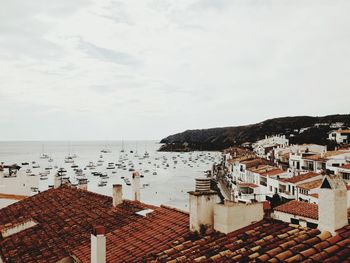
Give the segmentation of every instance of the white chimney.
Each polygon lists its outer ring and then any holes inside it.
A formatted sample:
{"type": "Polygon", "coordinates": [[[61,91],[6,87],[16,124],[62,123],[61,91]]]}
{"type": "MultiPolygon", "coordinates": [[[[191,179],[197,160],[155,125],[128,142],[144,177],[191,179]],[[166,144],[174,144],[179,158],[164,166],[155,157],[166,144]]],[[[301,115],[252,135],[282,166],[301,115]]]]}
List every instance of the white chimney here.
{"type": "Polygon", "coordinates": [[[54,189],[55,189],[61,186],[62,182],[62,176],[61,176],[58,174],[57,173],[54,177],[54,189]]]}
{"type": "Polygon", "coordinates": [[[242,228],[252,224],[253,223],[263,220],[264,216],[263,203],[260,202],[248,204],[239,203],[232,201],[225,200],[225,204],[214,204],[214,228],[215,230],[226,234],[242,228]]]}
{"type": "Polygon", "coordinates": [[[189,192],[189,199],[190,205],[189,203],[190,221],[190,231],[196,231],[201,233],[207,229],[212,230],[214,223],[214,206],[218,199],[217,192],[211,190],[210,187],[211,182],[209,178],[196,178],[196,186],[195,191],[189,192]]]}
{"type": "Polygon", "coordinates": [[[87,179],[79,179],[78,182],[78,189],[85,190],[87,190],[87,184],[88,186],[87,181],[87,179]]]}
{"type": "Polygon", "coordinates": [[[132,190],[133,200],[138,201],[140,201],[140,176],[139,172],[133,172],[132,177],[132,190]]]}
{"type": "Polygon", "coordinates": [[[120,184],[114,184],[113,187],[113,206],[115,207],[123,202],[122,197],[122,185],[120,184]]]}
{"type": "Polygon", "coordinates": [[[105,228],[102,226],[94,226],[92,230],[91,237],[91,263],[105,263],[106,261],[106,245],[105,228]]]}
{"type": "Polygon", "coordinates": [[[319,190],[319,202],[318,209],[319,223],[318,228],[322,231],[328,231],[335,235],[335,231],[347,225],[348,225],[347,206],[347,190],[346,186],[344,182],[340,177],[336,176],[330,176],[326,175],[323,180],[321,186],[319,190]]]}

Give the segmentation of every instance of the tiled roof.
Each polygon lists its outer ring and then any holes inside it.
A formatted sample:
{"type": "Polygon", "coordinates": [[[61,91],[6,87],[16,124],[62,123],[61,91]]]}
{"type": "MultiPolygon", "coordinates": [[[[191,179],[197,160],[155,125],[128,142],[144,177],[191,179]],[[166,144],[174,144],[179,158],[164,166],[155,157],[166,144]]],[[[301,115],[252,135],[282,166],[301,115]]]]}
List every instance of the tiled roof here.
{"type": "Polygon", "coordinates": [[[91,225],[102,225],[106,227],[107,257],[107,263],[120,262],[259,262],[265,261],[278,262],[345,262],[350,259],[350,226],[343,227],[334,238],[327,232],[320,233],[318,229],[309,229],[270,219],[266,219],[226,235],[215,231],[202,236],[189,232],[188,214],[174,209],[146,205],[138,202],[125,201],[114,209],[112,205],[112,198],[85,191],[64,187],[52,189],[26,199],[8,207],[0,210],[0,225],[15,224],[31,219],[35,221],[36,225],[20,232],[0,239],[0,252],[8,261],[15,262],[55,262],[69,255],[74,255],[77,262],[90,262],[90,235],[91,225]],[[145,217],[134,213],[149,208],[154,210],[145,217]]]}
{"type": "MultiPolygon", "coordinates": [[[[76,189],[65,186],[57,189],[51,189],[18,202],[0,210],[0,228],[14,226],[19,223],[24,222],[30,219],[36,221],[36,225],[20,232],[4,238],[0,237],[0,254],[2,254],[4,259],[11,259],[11,262],[55,262],[69,255],[69,251],[73,250],[76,246],[90,242],[90,231],[92,225],[103,225],[108,233],[118,229],[123,229],[132,233],[133,226],[133,222],[137,222],[141,216],[134,213],[149,208],[154,209],[157,220],[161,230],[173,239],[182,234],[188,229],[188,215],[177,211],[164,208],[154,207],[137,202],[125,201],[120,205],[115,208],[112,207],[112,198],[86,191],[76,189]],[[166,227],[160,227],[167,224],[174,232],[166,232],[166,227]],[[171,217],[176,221],[172,224],[168,222],[171,217]]],[[[154,238],[159,238],[155,234],[154,238]]]]}
{"type": "Polygon", "coordinates": [[[274,169],[260,174],[263,176],[272,176],[277,175],[285,172],[281,169],[277,168],[274,169]]]}
{"type": "Polygon", "coordinates": [[[264,164],[257,164],[259,165],[248,167],[250,168],[246,169],[252,172],[267,171],[268,169],[272,169],[268,167],[272,167],[271,166],[264,164]]]}
{"type": "Polygon", "coordinates": [[[345,169],[350,169],[350,163],[348,164],[346,164],[340,167],[340,168],[345,169]]]}
{"type": "Polygon", "coordinates": [[[318,205],[299,201],[293,200],[281,205],[274,208],[274,210],[290,214],[301,216],[308,218],[314,219],[318,219],[318,205]]]}
{"type": "MultiPolygon", "coordinates": [[[[338,235],[332,237],[329,232],[320,233],[318,229],[309,229],[273,220],[264,219],[264,220],[226,235],[216,232],[198,239],[188,240],[178,244],[169,249],[155,255],[153,262],[223,262],[307,262],[345,262],[350,260],[350,225],[340,230],[338,235]]],[[[151,256],[146,259],[152,260],[151,256]]]]}
{"type": "Polygon", "coordinates": [[[316,189],[314,188],[319,188],[321,186],[322,180],[323,179],[319,179],[309,182],[303,183],[298,185],[297,187],[300,188],[307,190],[316,189]]]}
{"type": "Polygon", "coordinates": [[[315,198],[318,198],[319,196],[320,195],[316,193],[312,193],[312,194],[309,195],[313,197],[315,198]]]}
{"type": "Polygon", "coordinates": [[[253,158],[255,159],[245,160],[247,161],[242,161],[241,163],[246,165],[246,168],[256,167],[265,163],[266,163],[266,161],[260,158],[253,158]]]}
{"type": "Polygon", "coordinates": [[[339,130],[335,131],[336,133],[349,134],[350,134],[350,130],[339,130]]]}
{"type": "Polygon", "coordinates": [[[304,157],[304,159],[317,161],[320,160],[325,160],[330,158],[331,157],[343,154],[350,153],[350,151],[348,150],[339,150],[335,151],[329,151],[323,154],[324,155],[319,154],[311,155],[307,157],[304,157]]]}
{"type": "MultiPolygon", "coordinates": [[[[140,216],[129,223],[107,234],[106,237],[107,262],[142,262],[146,257],[146,255],[151,255],[169,249],[191,237],[192,235],[189,231],[189,219],[188,214],[172,209],[167,208],[162,206],[162,207],[153,208],[154,211],[145,217],[140,216]]],[[[90,240],[75,248],[72,253],[80,262],[90,262],[90,240]]]]}
{"type": "Polygon", "coordinates": [[[232,164],[238,161],[241,162],[246,161],[253,160],[257,159],[257,156],[253,153],[248,152],[243,154],[237,154],[235,157],[234,154],[231,154],[232,158],[226,161],[232,164]]]}
{"type": "Polygon", "coordinates": [[[320,175],[321,174],[318,174],[313,172],[309,172],[307,173],[295,176],[290,178],[284,179],[279,179],[284,182],[294,183],[298,183],[303,181],[320,175]]]}

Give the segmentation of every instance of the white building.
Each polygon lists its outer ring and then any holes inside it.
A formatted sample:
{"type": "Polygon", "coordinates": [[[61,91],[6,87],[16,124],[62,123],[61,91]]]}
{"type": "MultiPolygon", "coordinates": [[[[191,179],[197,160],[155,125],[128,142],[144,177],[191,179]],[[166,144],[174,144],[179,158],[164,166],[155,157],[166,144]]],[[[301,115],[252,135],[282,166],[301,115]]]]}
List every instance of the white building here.
{"type": "Polygon", "coordinates": [[[319,192],[319,205],[315,204],[297,201],[294,200],[286,203],[275,208],[273,216],[275,218],[286,222],[314,228],[318,228],[322,231],[328,231],[334,234],[337,229],[339,229],[348,224],[348,218],[347,189],[343,181],[337,177],[325,176],[322,181],[319,192]]]}
{"type": "Polygon", "coordinates": [[[307,171],[315,172],[319,173],[323,171],[329,170],[330,173],[335,174],[337,170],[337,168],[344,165],[348,163],[350,163],[350,151],[348,150],[339,150],[335,151],[329,151],[325,153],[308,156],[303,156],[300,162],[301,168],[302,170],[307,171]]]}
{"type": "Polygon", "coordinates": [[[269,136],[271,137],[266,136],[265,139],[260,140],[256,142],[252,145],[253,150],[259,157],[271,160],[273,159],[273,149],[278,148],[284,148],[288,146],[289,145],[289,141],[290,140],[286,139],[285,135],[276,135],[274,136],[269,136]]]}
{"type": "Polygon", "coordinates": [[[293,145],[283,148],[278,148],[274,150],[274,155],[275,163],[280,166],[288,166],[288,167],[293,174],[296,174],[297,172],[302,170],[301,167],[301,161],[302,157],[304,157],[317,154],[322,154],[327,152],[327,147],[322,145],[312,144],[305,144],[301,145],[293,145]]]}
{"type": "Polygon", "coordinates": [[[329,135],[328,139],[334,141],[335,141],[339,144],[343,143],[346,144],[350,143],[350,131],[349,129],[347,130],[338,130],[330,132],[329,135]]]}
{"type": "Polygon", "coordinates": [[[348,183],[349,185],[350,183],[350,163],[348,164],[344,164],[346,165],[341,166],[337,169],[337,173],[336,174],[340,175],[344,181],[348,183]]]}
{"type": "MultiPolygon", "coordinates": [[[[281,197],[282,199],[287,200],[299,200],[299,196],[300,192],[298,188],[299,185],[302,184],[308,183],[317,180],[321,179],[324,177],[320,174],[315,173],[311,172],[308,172],[308,173],[297,175],[290,178],[277,180],[273,181],[271,177],[269,184],[273,187],[273,191],[274,193],[278,193],[281,197]]],[[[301,194],[307,193],[303,191],[302,191],[301,190],[301,194]]],[[[306,198],[304,196],[302,197],[305,202],[306,198]]]]}

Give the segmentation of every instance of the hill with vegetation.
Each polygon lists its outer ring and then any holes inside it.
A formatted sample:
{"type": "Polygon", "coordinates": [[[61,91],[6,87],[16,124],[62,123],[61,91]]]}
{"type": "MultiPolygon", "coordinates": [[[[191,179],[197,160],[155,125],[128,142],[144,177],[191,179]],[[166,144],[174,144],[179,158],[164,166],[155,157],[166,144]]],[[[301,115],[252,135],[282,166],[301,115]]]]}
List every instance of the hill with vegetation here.
{"type": "Polygon", "coordinates": [[[280,134],[286,135],[291,144],[295,144],[312,143],[326,145],[333,149],[336,145],[328,140],[328,133],[333,130],[350,127],[350,113],[343,115],[331,115],[320,117],[305,116],[285,117],[269,119],[259,123],[248,125],[232,127],[225,127],[206,129],[187,130],[183,132],[171,135],[161,140],[162,146],[159,151],[181,151],[204,150],[221,150],[233,146],[239,146],[247,142],[252,143],[268,136],[280,134]]]}

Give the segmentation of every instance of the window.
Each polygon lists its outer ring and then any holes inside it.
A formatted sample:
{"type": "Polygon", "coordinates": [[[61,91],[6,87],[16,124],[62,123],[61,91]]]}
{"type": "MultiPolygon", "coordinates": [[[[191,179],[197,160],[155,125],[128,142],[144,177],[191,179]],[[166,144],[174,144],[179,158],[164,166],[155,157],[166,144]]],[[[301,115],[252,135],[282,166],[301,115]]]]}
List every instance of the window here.
{"type": "Polygon", "coordinates": [[[312,228],[313,229],[317,228],[318,224],[313,223],[309,222],[306,223],[308,224],[306,224],[308,228],[312,228]]]}
{"type": "Polygon", "coordinates": [[[350,173],[343,173],[342,176],[344,180],[350,180],[350,173]]]}
{"type": "Polygon", "coordinates": [[[299,220],[294,218],[291,218],[291,222],[292,224],[296,224],[299,225],[299,220]]]}
{"type": "Polygon", "coordinates": [[[272,192],[272,186],[269,186],[269,191],[272,192]]]}

